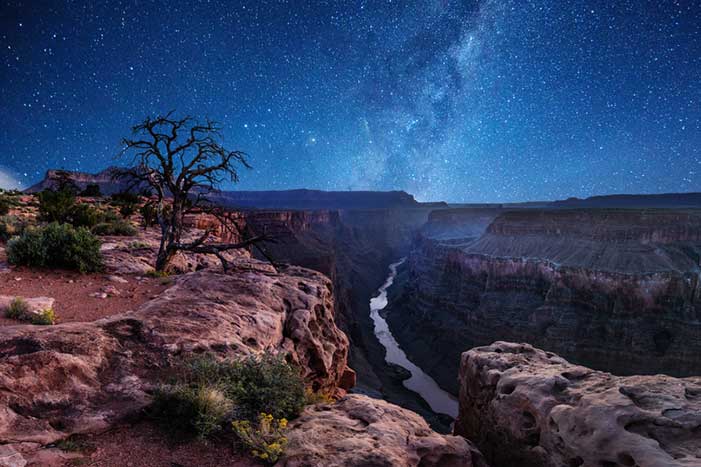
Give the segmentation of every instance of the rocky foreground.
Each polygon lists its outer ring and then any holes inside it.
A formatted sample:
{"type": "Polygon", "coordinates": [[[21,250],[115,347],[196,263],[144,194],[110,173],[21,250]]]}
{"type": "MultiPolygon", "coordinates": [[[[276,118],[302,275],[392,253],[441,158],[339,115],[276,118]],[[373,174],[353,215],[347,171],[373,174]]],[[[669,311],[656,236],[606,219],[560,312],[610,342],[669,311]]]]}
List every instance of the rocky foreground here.
{"type": "MultiPolygon", "coordinates": [[[[354,384],[354,374],[347,366],[348,338],[335,326],[331,282],[321,274],[292,266],[278,272],[263,262],[241,259],[236,270],[226,274],[206,270],[179,276],[175,285],[134,311],[92,322],[40,327],[20,325],[0,327],[0,466],[61,465],[65,454],[51,445],[74,434],[98,433],[110,429],[129,417],[138,416],[150,402],[152,391],[167,368],[191,354],[208,351],[221,356],[238,357],[267,350],[284,351],[302,368],[304,379],[313,390],[340,395],[354,384]]],[[[367,452],[347,446],[384,447],[373,452],[373,465],[479,465],[463,455],[474,450],[464,438],[439,435],[430,430],[421,418],[401,408],[362,396],[353,396],[337,404],[309,408],[290,431],[291,454],[287,465],[329,465],[343,458],[343,465],[367,465],[367,452]],[[453,464],[444,464],[443,459],[455,459],[453,464]]]]}
{"type": "Polygon", "coordinates": [[[701,465],[701,377],[675,378],[662,375],[619,377],[572,364],[554,354],[537,349],[527,344],[497,342],[489,346],[472,349],[462,355],[460,375],[460,413],[455,428],[456,433],[474,440],[492,466],[555,467],[569,466],[600,467],[685,467],[701,465]]]}

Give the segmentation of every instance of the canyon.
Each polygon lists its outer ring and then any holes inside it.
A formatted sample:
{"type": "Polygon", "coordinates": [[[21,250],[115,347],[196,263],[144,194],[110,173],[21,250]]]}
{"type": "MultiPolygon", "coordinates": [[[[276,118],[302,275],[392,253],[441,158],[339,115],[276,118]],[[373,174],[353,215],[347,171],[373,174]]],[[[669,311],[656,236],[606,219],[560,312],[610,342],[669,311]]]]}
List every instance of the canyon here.
{"type": "MultiPolygon", "coordinates": [[[[205,291],[214,286],[219,294],[211,302],[258,306],[271,293],[285,321],[246,314],[234,334],[244,334],[249,322],[259,334],[264,326],[280,327],[283,337],[245,338],[233,353],[273,347],[295,352],[310,386],[347,395],[334,405],[309,407],[293,425],[288,456],[280,465],[344,465],[607,466],[699,466],[699,386],[701,339],[699,272],[701,257],[701,213],[687,207],[653,208],[646,198],[634,200],[636,208],[571,208],[561,203],[451,207],[441,203],[419,203],[401,192],[317,195],[307,190],[284,192],[240,193],[224,202],[246,232],[270,235],[276,240],[235,258],[234,278],[212,275],[218,264],[202,258],[179,257],[175,266],[184,275],[174,290],[196,281],[205,291]],[[302,313],[293,318],[288,302],[301,292],[302,313]],[[460,406],[453,426],[454,408],[440,410],[433,395],[460,406]],[[312,347],[299,351],[298,328],[312,347]],[[310,313],[321,323],[333,316],[333,324],[309,325],[310,313]],[[272,257],[278,269],[263,262],[272,257]]],[[[104,247],[109,267],[125,274],[145,274],[155,244],[134,251],[116,244],[104,247]]],[[[206,348],[228,353],[230,344],[211,339],[191,322],[185,326],[188,345],[164,348],[176,354],[206,348]]],[[[192,228],[210,227],[215,220],[203,213],[190,216],[185,223],[192,228]]],[[[171,338],[182,323],[164,321],[171,338]]],[[[106,325],[99,322],[86,330],[100,335],[106,325]]],[[[136,312],[142,322],[153,303],[136,312]]],[[[72,420],[58,421],[58,427],[69,426],[72,420]]]]}

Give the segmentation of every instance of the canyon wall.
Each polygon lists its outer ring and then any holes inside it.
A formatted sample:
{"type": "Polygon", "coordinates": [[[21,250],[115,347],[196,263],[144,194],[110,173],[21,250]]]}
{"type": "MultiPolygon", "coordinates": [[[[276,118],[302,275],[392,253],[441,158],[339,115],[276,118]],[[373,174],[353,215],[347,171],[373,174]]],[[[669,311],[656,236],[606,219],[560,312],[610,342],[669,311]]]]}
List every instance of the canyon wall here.
{"type": "Polygon", "coordinates": [[[420,239],[397,277],[396,286],[391,290],[387,318],[393,332],[411,359],[452,392],[458,393],[457,375],[460,349],[489,344],[496,340],[527,342],[560,354],[577,363],[623,375],[661,373],[676,375],[698,374],[701,370],[701,310],[698,263],[701,252],[701,214],[691,211],[611,211],[520,210],[500,213],[480,236],[449,242],[424,236],[420,239]]]}

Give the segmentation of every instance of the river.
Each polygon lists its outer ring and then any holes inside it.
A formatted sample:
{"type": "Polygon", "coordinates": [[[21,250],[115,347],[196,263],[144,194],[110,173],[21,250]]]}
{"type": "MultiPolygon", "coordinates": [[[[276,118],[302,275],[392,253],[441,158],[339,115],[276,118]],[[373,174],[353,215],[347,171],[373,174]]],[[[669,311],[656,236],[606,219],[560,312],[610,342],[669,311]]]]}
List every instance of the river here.
{"type": "Polygon", "coordinates": [[[406,388],[420,395],[428,404],[434,412],[448,415],[456,419],[458,412],[458,403],[455,397],[440,388],[436,382],[420,368],[410,361],[392,334],[385,319],[380,315],[380,311],[384,309],[388,303],[387,291],[393,283],[397,273],[397,269],[406,259],[402,259],[390,265],[390,272],[385,282],[378,290],[378,295],[370,300],[371,316],[374,323],[374,332],[380,342],[386,348],[386,355],[385,360],[389,363],[399,365],[410,372],[411,377],[403,382],[406,388]]]}

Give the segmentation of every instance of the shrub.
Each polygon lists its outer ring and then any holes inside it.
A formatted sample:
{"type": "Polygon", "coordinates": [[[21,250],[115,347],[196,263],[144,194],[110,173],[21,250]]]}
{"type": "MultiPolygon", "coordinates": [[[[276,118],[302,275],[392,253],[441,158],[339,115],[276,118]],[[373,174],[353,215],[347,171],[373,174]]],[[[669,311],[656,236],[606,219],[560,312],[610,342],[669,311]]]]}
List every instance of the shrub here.
{"type": "Polygon", "coordinates": [[[23,321],[28,321],[36,325],[53,325],[55,322],[55,314],[53,309],[49,308],[37,313],[32,313],[28,304],[22,297],[15,297],[6,310],[5,315],[8,318],[23,321]]]}
{"type": "Polygon", "coordinates": [[[9,240],[13,236],[21,234],[25,227],[25,223],[18,218],[14,216],[2,216],[0,219],[0,241],[5,241],[9,240]]]}
{"type": "Polygon", "coordinates": [[[268,463],[273,464],[281,457],[287,444],[287,439],[285,435],[288,421],[284,418],[280,419],[275,419],[271,414],[261,413],[255,426],[248,420],[234,420],[232,423],[232,428],[243,445],[247,447],[252,455],[259,458],[268,463]]]}
{"type": "Polygon", "coordinates": [[[95,235],[108,236],[106,235],[117,236],[133,236],[137,234],[137,230],[130,222],[123,220],[118,220],[111,222],[101,222],[93,227],[92,231],[95,235]]]}
{"type": "Polygon", "coordinates": [[[157,209],[153,203],[149,202],[145,204],[140,208],[140,213],[143,219],[143,227],[149,227],[154,226],[157,222],[157,209]]]}
{"type": "Polygon", "coordinates": [[[141,200],[140,196],[134,193],[128,192],[115,193],[115,194],[111,196],[112,204],[119,207],[120,214],[125,218],[127,218],[135,213],[137,206],[141,200]]]}
{"type": "Polygon", "coordinates": [[[15,203],[11,196],[3,192],[4,193],[0,193],[0,215],[4,216],[8,214],[10,210],[15,204],[15,203]]]}
{"type": "Polygon", "coordinates": [[[51,325],[55,324],[55,313],[52,308],[48,308],[43,310],[37,314],[32,314],[30,322],[35,325],[51,325]]]}
{"type": "Polygon", "coordinates": [[[298,370],[287,363],[282,357],[267,353],[259,357],[252,356],[240,361],[235,362],[225,369],[227,382],[226,391],[228,397],[235,401],[239,418],[253,420],[261,413],[271,414],[275,418],[281,418],[292,419],[299,415],[306,402],[304,382],[298,370]]]}
{"type": "Polygon", "coordinates": [[[7,245],[7,254],[9,263],[17,265],[41,266],[45,265],[47,255],[43,239],[43,229],[35,227],[28,227],[20,236],[10,239],[7,245]]]}
{"type": "Polygon", "coordinates": [[[57,191],[51,190],[44,190],[38,194],[39,208],[39,216],[41,220],[48,222],[55,222],[64,223],[69,221],[76,201],[75,193],[71,190],[67,189],[57,191]]]}
{"type": "Polygon", "coordinates": [[[21,235],[10,240],[7,247],[8,261],[13,264],[40,267],[52,267],[77,270],[82,273],[100,271],[102,267],[102,259],[100,251],[100,240],[83,227],[75,228],[69,224],[52,223],[42,228],[28,228],[21,235]]]}
{"type": "Polygon", "coordinates": [[[86,203],[80,203],[73,206],[67,220],[75,227],[84,227],[91,228],[100,222],[103,218],[103,213],[98,209],[86,203]]]}
{"type": "Polygon", "coordinates": [[[26,319],[25,317],[29,315],[30,311],[29,305],[23,298],[19,297],[15,297],[11,302],[6,311],[4,315],[8,318],[18,320],[22,320],[26,319]]]}
{"type": "Polygon", "coordinates": [[[232,404],[220,389],[207,383],[194,385],[178,384],[171,387],[160,388],[155,395],[152,408],[155,415],[168,425],[171,430],[186,432],[194,432],[198,437],[203,439],[220,430],[227,415],[231,412],[232,404]]]}
{"type": "Polygon", "coordinates": [[[88,197],[101,197],[102,195],[101,190],[99,185],[97,184],[91,183],[93,184],[87,184],[85,189],[80,193],[81,196],[88,197]]]}
{"type": "MultiPolygon", "coordinates": [[[[279,421],[298,416],[305,403],[305,394],[303,382],[297,370],[285,362],[281,357],[266,354],[259,357],[251,357],[236,361],[218,361],[210,356],[199,357],[191,360],[178,369],[171,384],[162,387],[156,393],[152,407],[154,415],[178,431],[195,433],[200,437],[206,437],[219,430],[223,422],[229,417],[249,422],[250,436],[256,435],[256,430],[274,428],[279,421]],[[275,421],[269,428],[260,424],[261,412],[272,418],[268,423],[275,421]]],[[[238,427],[245,431],[245,423],[238,427]]],[[[272,456],[275,449],[267,453],[272,456]]]]}

